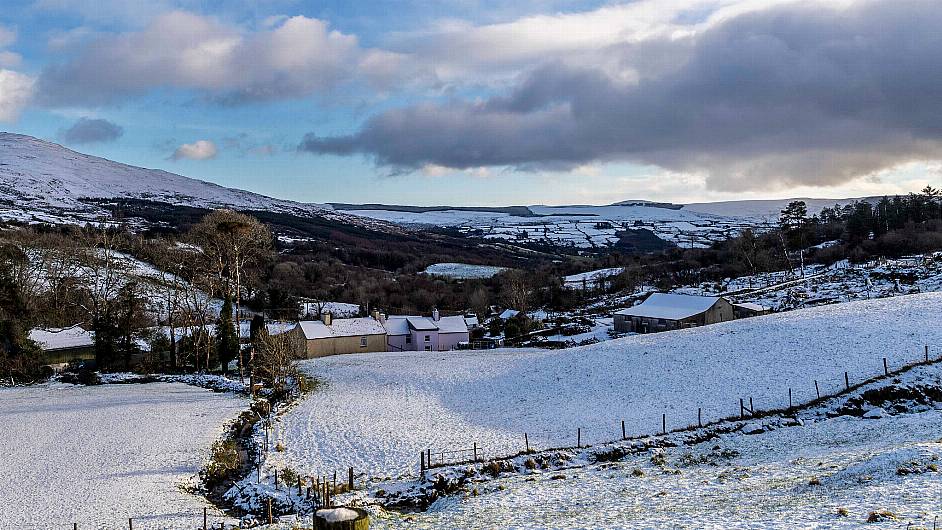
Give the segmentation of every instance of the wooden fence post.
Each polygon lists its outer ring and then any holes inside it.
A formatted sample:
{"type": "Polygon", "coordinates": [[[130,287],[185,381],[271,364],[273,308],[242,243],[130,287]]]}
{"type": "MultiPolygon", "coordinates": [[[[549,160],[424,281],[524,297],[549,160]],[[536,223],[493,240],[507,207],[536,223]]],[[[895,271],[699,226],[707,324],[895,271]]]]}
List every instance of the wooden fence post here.
{"type": "Polygon", "coordinates": [[[354,487],[354,471],[352,466],[348,468],[348,485],[349,491],[353,491],[354,487]]]}
{"type": "Polygon", "coordinates": [[[73,523],[73,530],[78,530],[78,526],[77,523],[73,523]]]}
{"type": "Polygon", "coordinates": [[[133,530],[133,519],[131,518],[128,519],[129,525],[129,530],[133,530]]]}
{"type": "Polygon", "coordinates": [[[421,451],[423,452],[420,452],[420,473],[424,473],[426,468],[425,455],[425,451],[421,451]]]}
{"type": "Polygon", "coordinates": [[[273,524],[272,498],[268,498],[268,504],[267,502],[268,508],[268,515],[269,525],[273,524]]]}
{"type": "Polygon", "coordinates": [[[821,398],[818,382],[817,380],[814,380],[814,383],[816,391],[817,399],[820,400],[821,398]]]}
{"type": "Polygon", "coordinates": [[[431,452],[430,447],[428,450],[427,448],[427,453],[426,458],[427,468],[431,468],[431,452]]]}
{"type": "Polygon", "coordinates": [[[624,440],[627,438],[626,435],[625,420],[621,420],[621,426],[622,436],[622,440],[624,440]]]}
{"type": "Polygon", "coordinates": [[[793,407],[792,394],[792,389],[790,388],[788,389],[789,401],[789,409],[792,409],[793,407]]]}
{"type": "Polygon", "coordinates": [[[888,368],[887,359],[885,356],[883,359],[883,364],[885,376],[887,376],[889,375],[888,368]]]}
{"type": "Polygon", "coordinates": [[[927,344],[925,346],[925,362],[928,363],[929,361],[929,348],[927,344]]]}
{"type": "Polygon", "coordinates": [[[703,426],[702,421],[702,408],[698,408],[698,427],[702,427],[703,426]]]}
{"type": "Polygon", "coordinates": [[[208,522],[207,509],[205,506],[203,509],[203,530],[207,530],[208,522]]]}
{"type": "Polygon", "coordinates": [[[753,399],[750,395],[749,401],[750,405],[749,409],[750,411],[750,415],[754,417],[755,415],[754,408],[753,399]]]}
{"type": "Polygon", "coordinates": [[[473,444],[473,456],[474,462],[478,462],[478,458],[477,453],[478,453],[477,448],[477,444],[475,441],[473,444]]]}
{"type": "Polygon", "coordinates": [[[666,423],[666,413],[664,414],[662,414],[662,430],[663,434],[667,434],[666,423]]]}
{"type": "Polygon", "coordinates": [[[278,488],[278,472],[276,468],[274,471],[274,486],[277,492],[278,488]]]}
{"type": "Polygon", "coordinates": [[[848,392],[849,390],[849,379],[848,372],[845,371],[844,373],[845,383],[845,387],[848,392]]]}
{"type": "Polygon", "coordinates": [[[525,453],[529,454],[530,451],[528,439],[528,434],[526,433],[524,433],[525,441],[525,453]]]}
{"type": "Polygon", "coordinates": [[[744,409],[745,411],[744,403],[744,399],[742,398],[740,398],[740,419],[743,420],[744,418],[744,409]]]}

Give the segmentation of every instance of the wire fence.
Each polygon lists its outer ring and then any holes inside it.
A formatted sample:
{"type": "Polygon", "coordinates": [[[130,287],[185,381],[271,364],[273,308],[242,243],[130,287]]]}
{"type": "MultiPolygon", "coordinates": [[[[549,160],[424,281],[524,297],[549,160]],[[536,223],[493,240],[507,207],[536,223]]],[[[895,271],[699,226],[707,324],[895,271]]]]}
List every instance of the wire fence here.
{"type": "Polygon", "coordinates": [[[779,390],[780,396],[768,406],[751,396],[739,396],[728,400],[732,406],[726,411],[707,411],[700,407],[683,415],[684,419],[678,420],[662,412],[657,430],[632,431],[627,428],[625,420],[617,420],[605,425],[576,426],[564,429],[529,429],[521,433],[519,451],[489,448],[486,457],[484,447],[477,442],[469,442],[468,446],[450,446],[443,448],[427,449],[420,454],[419,471],[462,464],[511,458],[523,454],[540,451],[577,449],[593,445],[637,439],[686,431],[730,421],[743,421],[778,414],[792,413],[852,392],[866,385],[898,375],[915,367],[942,362],[942,356],[931,358],[928,344],[919,355],[896,361],[896,366],[886,357],[877,359],[872,370],[866,374],[857,376],[845,370],[839,380],[809,380],[801,388],[786,386],[779,390]],[[705,415],[714,412],[710,419],[705,415]]]}

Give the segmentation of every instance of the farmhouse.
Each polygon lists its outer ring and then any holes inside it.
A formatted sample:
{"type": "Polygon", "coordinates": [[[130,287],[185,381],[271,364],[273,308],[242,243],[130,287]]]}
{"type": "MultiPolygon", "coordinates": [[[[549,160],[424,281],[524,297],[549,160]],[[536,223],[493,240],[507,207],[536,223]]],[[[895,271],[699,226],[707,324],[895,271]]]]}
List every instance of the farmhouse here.
{"type": "Polygon", "coordinates": [[[323,313],[321,320],[302,321],[292,330],[304,344],[302,356],[308,358],[322,357],[330,355],[367,352],[381,352],[387,350],[386,337],[386,330],[381,322],[375,318],[364,317],[356,318],[334,319],[330,313],[323,313]]]}
{"type": "Polygon", "coordinates": [[[728,301],[720,297],[708,297],[661,293],[653,293],[641,304],[614,313],[614,330],[623,333],[629,332],[646,333],[701,326],[735,319],[733,307],[728,301]]]}
{"type": "Polygon", "coordinates": [[[94,333],[86,330],[76,325],[68,328],[44,329],[34,329],[29,332],[29,339],[37,343],[43,351],[43,363],[47,365],[65,364],[75,360],[95,360],[94,347],[94,333]]]}
{"type": "Polygon", "coordinates": [[[442,316],[434,309],[431,317],[413,316],[390,316],[385,319],[385,326],[388,334],[387,341],[389,351],[444,351],[456,349],[459,344],[469,342],[470,336],[468,324],[465,316],[442,316]]]}

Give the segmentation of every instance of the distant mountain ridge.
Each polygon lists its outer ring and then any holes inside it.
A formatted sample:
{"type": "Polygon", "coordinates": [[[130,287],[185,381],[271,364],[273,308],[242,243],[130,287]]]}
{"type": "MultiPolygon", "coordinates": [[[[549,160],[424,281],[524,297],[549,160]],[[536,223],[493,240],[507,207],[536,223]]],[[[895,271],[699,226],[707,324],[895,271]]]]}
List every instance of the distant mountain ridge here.
{"type": "Polygon", "coordinates": [[[16,219],[28,222],[32,220],[92,221],[107,214],[104,209],[84,199],[138,199],[203,208],[231,208],[243,210],[268,210],[299,215],[315,215],[350,218],[336,212],[328,205],[308,204],[274,198],[251,192],[222,186],[161,170],[141,168],[77,152],[57,144],[25,135],[0,132],[0,218],[16,219]]]}

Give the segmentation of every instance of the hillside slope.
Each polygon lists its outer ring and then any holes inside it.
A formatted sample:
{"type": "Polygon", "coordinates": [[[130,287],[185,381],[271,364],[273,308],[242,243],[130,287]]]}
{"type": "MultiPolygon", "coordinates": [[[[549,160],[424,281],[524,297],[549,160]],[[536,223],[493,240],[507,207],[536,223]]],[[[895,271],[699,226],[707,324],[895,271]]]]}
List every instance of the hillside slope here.
{"type": "Polygon", "coordinates": [[[57,144],[24,135],[0,132],[0,218],[29,220],[94,220],[106,215],[106,211],[82,199],[140,199],[201,208],[231,207],[237,209],[265,210],[302,215],[326,215],[348,218],[334,212],[329,205],[307,204],[273,198],[242,190],[234,189],[160,170],[146,169],[76,152],[57,144]]]}
{"type": "Polygon", "coordinates": [[[823,395],[842,390],[846,370],[852,383],[883,373],[882,357],[887,357],[891,369],[921,359],[925,343],[937,353],[942,337],[936,322],[941,292],[818,307],[668,333],[632,336],[580,348],[555,351],[498,350],[470,352],[358,354],[307,361],[305,370],[328,384],[286,415],[280,428],[287,451],[274,457],[302,472],[316,474],[352,466],[371,473],[392,474],[414,471],[418,452],[470,448],[473,442],[489,457],[520,451],[526,432],[532,448],[575,446],[578,427],[584,444],[619,438],[622,419],[630,436],[659,432],[663,413],[669,430],[697,423],[697,410],[701,407],[704,422],[739,414],[739,398],[753,398],[757,410],[788,406],[790,387],[796,404],[814,399],[816,379],[823,395]]]}

